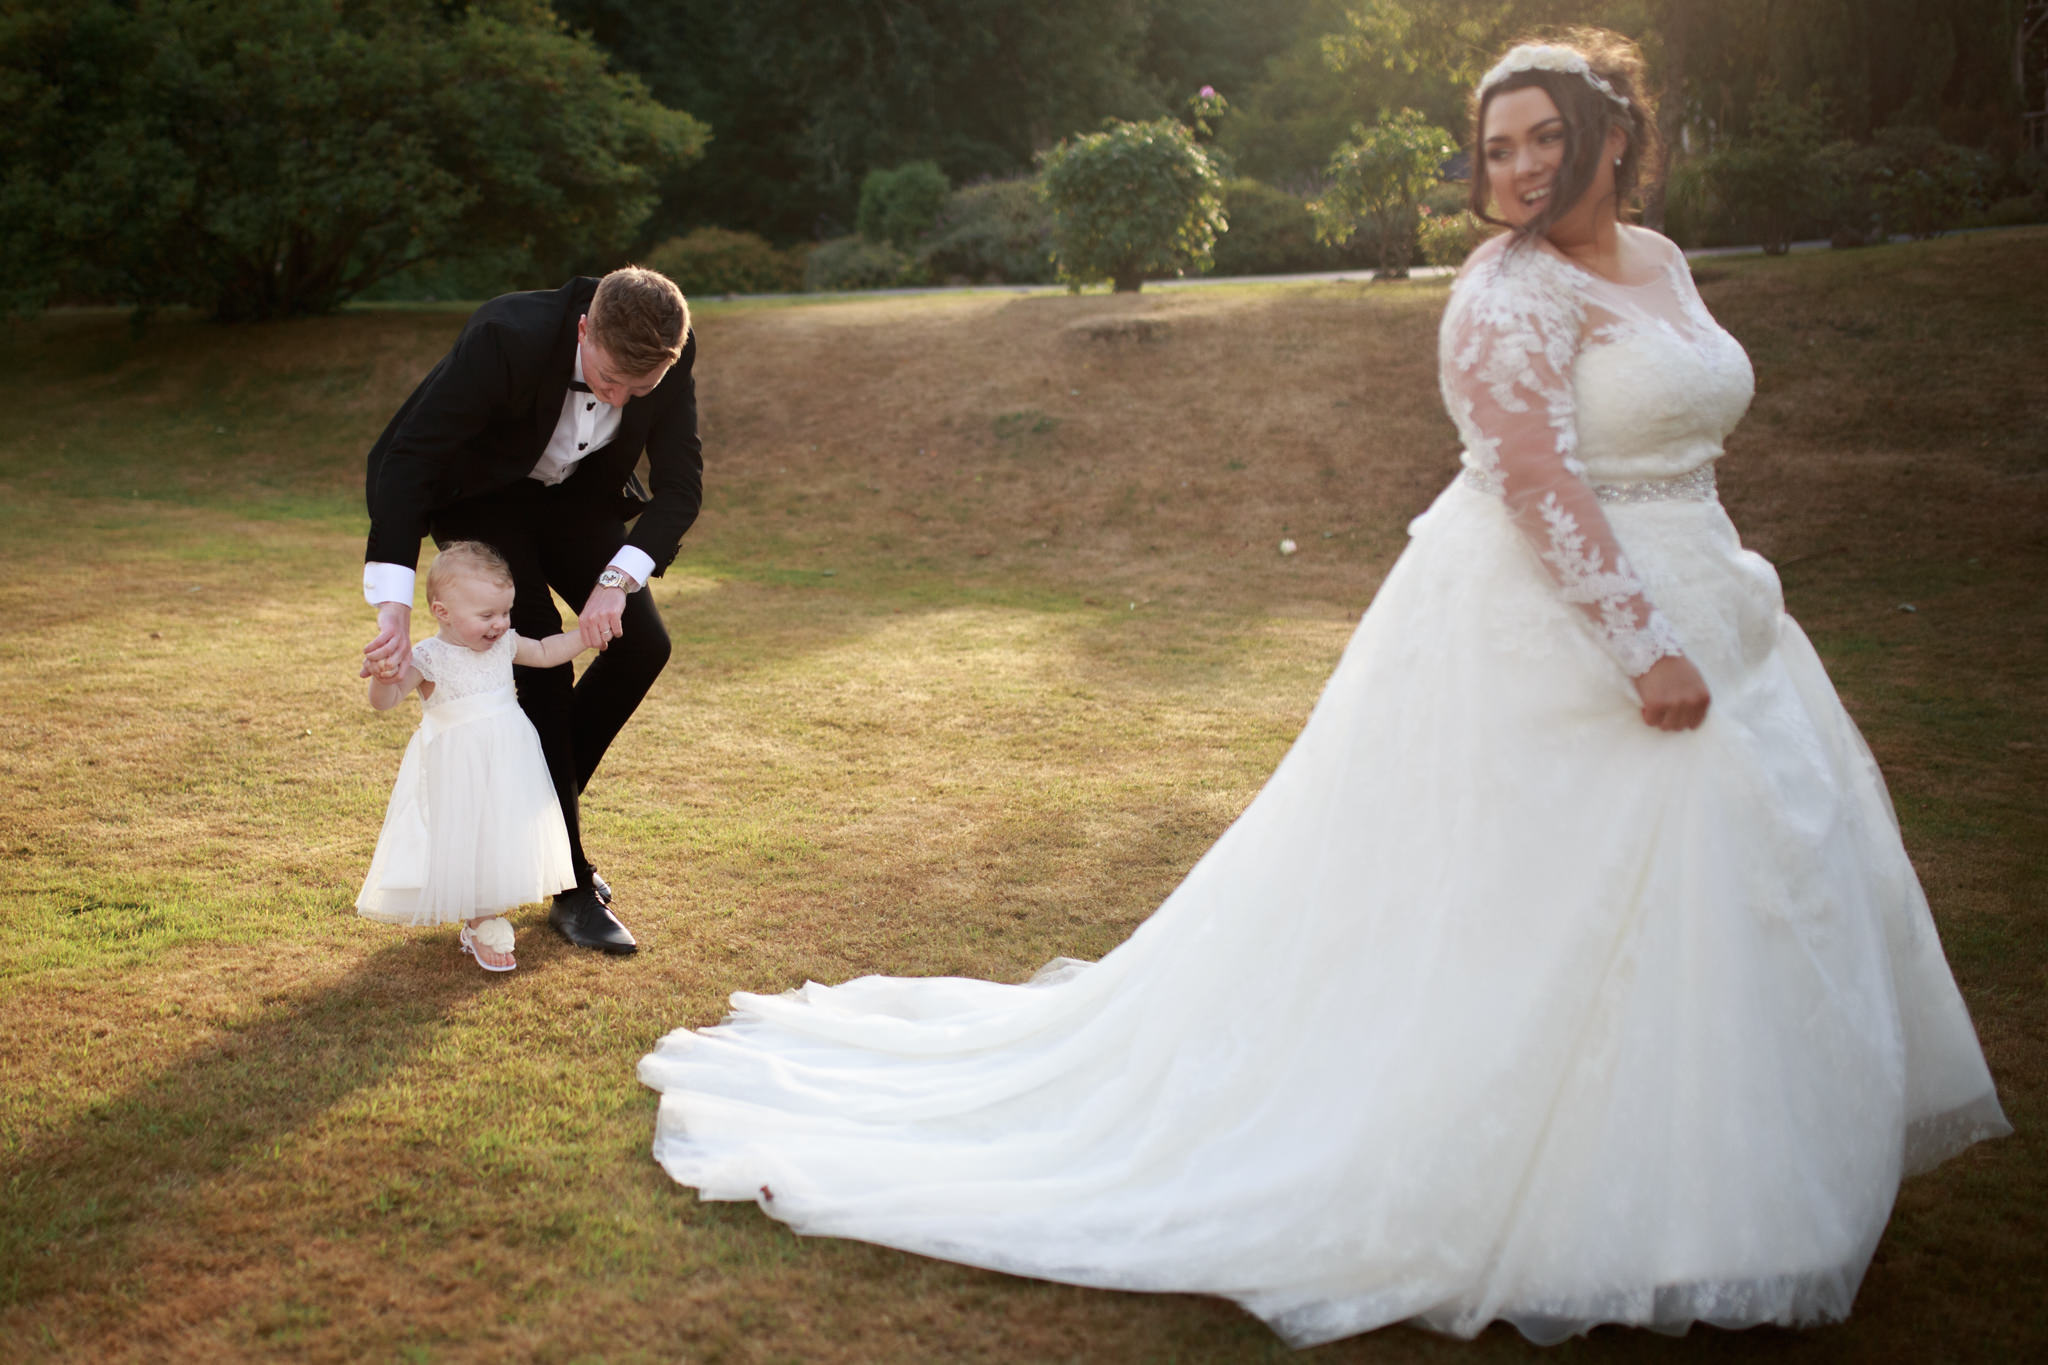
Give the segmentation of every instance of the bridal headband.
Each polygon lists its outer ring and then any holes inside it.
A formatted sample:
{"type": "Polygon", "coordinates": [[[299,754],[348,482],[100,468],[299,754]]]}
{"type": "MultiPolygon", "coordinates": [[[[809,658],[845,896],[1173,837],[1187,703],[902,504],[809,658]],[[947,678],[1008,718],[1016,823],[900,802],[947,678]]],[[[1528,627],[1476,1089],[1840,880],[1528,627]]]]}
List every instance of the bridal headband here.
{"type": "Polygon", "coordinates": [[[1601,93],[1625,110],[1631,108],[1629,100],[1593,70],[1582,55],[1569,47],[1547,44],[1523,44],[1515,47],[1483,77],[1479,85],[1480,95],[1512,75],[1532,70],[1541,70],[1579,75],[1601,93]]]}

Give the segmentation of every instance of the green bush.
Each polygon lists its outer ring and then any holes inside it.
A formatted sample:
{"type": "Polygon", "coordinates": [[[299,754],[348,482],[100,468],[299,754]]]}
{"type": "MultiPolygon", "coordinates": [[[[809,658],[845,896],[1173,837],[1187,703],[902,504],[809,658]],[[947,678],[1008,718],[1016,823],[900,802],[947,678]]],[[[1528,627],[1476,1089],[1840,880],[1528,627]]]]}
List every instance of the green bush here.
{"type": "Polygon", "coordinates": [[[2048,160],[2038,153],[2028,150],[2019,153],[1985,188],[1986,206],[1974,219],[1974,226],[2013,226],[2048,221],[2048,160]]]}
{"type": "Polygon", "coordinates": [[[557,281],[578,263],[616,258],[655,205],[659,181],[700,157],[709,129],[686,114],[656,104],[638,78],[616,74],[595,42],[569,33],[544,5],[333,4],[333,0],[274,0],[236,5],[71,0],[60,4],[6,5],[0,28],[0,296],[7,303],[34,308],[56,297],[130,302],[139,310],[188,303],[229,321],[323,312],[402,272],[478,256],[531,281],[557,281]]]}
{"type": "MultiPolygon", "coordinates": [[[[1836,246],[1855,246],[1881,241],[1889,234],[1903,233],[1922,238],[1982,220],[1994,169],[1983,154],[1943,141],[1934,130],[1915,126],[1882,129],[1870,145],[1838,142],[1819,149],[1807,166],[1807,178],[1823,225],[1836,246]]],[[[2000,211],[2026,222],[2022,205],[2008,205],[2000,211]]]]}
{"type": "Polygon", "coordinates": [[[2002,194],[2008,196],[2031,197],[2048,200],[2048,155],[2026,149],[2015,156],[1999,184],[2002,194]]]}
{"type": "Polygon", "coordinates": [[[1925,238],[1962,224],[1982,203],[1984,186],[1991,176],[1988,159],[1978,152],[1943,141],[1934,129],[1914,126],[1881,128],[1872,142],[1875,159],[1874,194],[1887,231],[1925,238]]]}
{"type": "Polygon", "coordinates": [[[1738,245],[1710,201],[1697,157],[1673,155],[1664,180],[1664,234],[1685,249],[1713,246],[1738,245]]]}
{"type": "Polygon", "coordinates": [[[1836,213],[1816,179],[1816,159],[1823,146],[1824,112],[1818,102],[1795,103],[1773,93],[1760,100],[1752,112],[1749,132],[1709,152],[1697,163],[1702,186],[1715,210],[1772,255],[1785,254],[1796,234],[1820,215],[1836,213]]]}
{"type": "Polygon", "coordinates": [[[1215,271],[1225,275],[1259,275],[1296,273],[1335,269],[1342,266],[1339,251],[1317,238],[1314,219],[1304,199],[1255,180],[1239,178],[1225,184],[1224,205],[1229,226],[1216,243],[1213,254],[1215,271]]]}
{"type": "Polygon", "coordinates": [[[918,249],[918,256],[931,278],[976,283],[1048,283],[1058,278],[1053,252],[1053,215],[1036,178],[1026,177],[983,183],[954,192],[918,249]]]}
{"type": "Polygon", "coordinates": [[[517,249],[477,249],[458,255],[416,263],[366,287],[355,297],[365,302],[483,301],[511,291],[546,285],[546,279],[535,279],[527,254],[517,249]]]}
{"type": "Polygon", "coordinates": [[[1461,266],[1473,250],[1487,239],[1492,230],[1462,205],[1453,212],[1436,212],[1426,205],[1420,209],[1421,219],[1418,229],[1418,248],[1425,262],[1433,266],[1455,268],[1461,266]]]}
{"type": "Polygon", "coordinates": [[[1991,203],[1973,219],[1973,225],[1991,227],[2016,226],[2048,222],[2048,200],[2039,194],[2003,197],[1991,203]]]}
{"type": "Polygon", "coordinates": [[[870,243],[886,243],[901,251],[911,250],[919,237],[931,228],[945,206],[951,187],[944,173],[932,161],[916,161],[888,170],[871,170],[863,179],[859,196],[856,224],[859,235],[870,243]]]}
{"type": "Polygon", "coordinates": [[[1811,201],[1821,227],[1835,248],[1851,248],[1883,242],[1886,231],[1876,191],[1881,158],[1874,148],[1848,141],[1836,141],[1818,149],[1809,165],[1811,201]]]}
{"type": "Polygon", "coordinates": [[[893,287],[923,283],[925,278],[916,259],[886,243],[869,242],[856,234],[826,241],[811,249],[805,266],[804,289],[816,292],[839,292],[893,287]]]}
{"type": "Polygon", "coordinates": [[[705,226],[656,246],[642,263],[674,280],[687,296],[793,292],[805,286],[805,262],[801,251],[780,251],[756,234],[705,226]]]}
{"type": "Polygon", "coordinates": [[[1226,226],[1221,177],[1216,166],[1185,126],[1169,118],[1144,122],[1112,121],[1103,131],[1065,140],[1040,156],[1047,198],[1053,212],[1055,251],[1062,277],[1075,285],[1107,279],[1119,293],[1140,290],[1144,278],[1208,270],[1217,238],[1226,226]]]}
{"type": "Polygon", "coordinates": [[[1759,102],[1746,135],[1725,143],[1674,176],[1667,206],[1701,237],[1721,236],[1760,243],[1768,254],[1783,253],[1798,234],[1823,231],[1838,248],[1870,244],[1897,232],[1923,238],[1977,220],[1997,179],[1994,166],[1984,154],[1946,142],[1930,127],[1898,126],[1881,129],[1871,143],[1822,142],[1827,112],[1817,99],[1798,105],[1774,95],[1759,102]]]}
{"type": "Polygon", "coordinates": [[[1456,150],[1452,136],[1414,109],[1404,109],[1371,128],[1355,125],[1352,140],[1339,146],[1329,162],[1330,183],[1322,196],[1311,206],[1321,238],[1340,245],[1354,238],[1362,226],[1369,226],[1378,234],[1378,276],[1385,278],[1405,277],[1411,257],[1423,199],[1440,180],[1442,163],[1456,150]]]}

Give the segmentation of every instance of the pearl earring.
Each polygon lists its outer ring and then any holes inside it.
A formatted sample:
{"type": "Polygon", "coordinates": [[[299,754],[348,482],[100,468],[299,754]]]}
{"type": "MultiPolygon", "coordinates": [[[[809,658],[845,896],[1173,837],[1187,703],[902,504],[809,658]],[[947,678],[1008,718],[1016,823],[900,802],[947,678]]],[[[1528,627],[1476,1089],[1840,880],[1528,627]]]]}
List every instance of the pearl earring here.
{"type": "Polygon", "coordinates": [[[1622,164],[1622,158],[1616,157],[1613,162],[1613,166],[1618,169],[1622,164]]]}

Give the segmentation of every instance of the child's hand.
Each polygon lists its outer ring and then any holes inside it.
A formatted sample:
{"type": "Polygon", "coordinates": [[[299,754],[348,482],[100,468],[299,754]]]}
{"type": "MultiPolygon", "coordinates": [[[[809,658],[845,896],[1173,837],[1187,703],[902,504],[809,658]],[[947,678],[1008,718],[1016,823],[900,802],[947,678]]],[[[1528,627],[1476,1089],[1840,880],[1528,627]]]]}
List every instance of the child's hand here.
{"type": "Polygon", "coordinates": [[[395,659],[372,661],[366,660],[366,666],[370,671],[370,676],[380,682],[391,683],[397,681],[403,670],[395,659]]]}

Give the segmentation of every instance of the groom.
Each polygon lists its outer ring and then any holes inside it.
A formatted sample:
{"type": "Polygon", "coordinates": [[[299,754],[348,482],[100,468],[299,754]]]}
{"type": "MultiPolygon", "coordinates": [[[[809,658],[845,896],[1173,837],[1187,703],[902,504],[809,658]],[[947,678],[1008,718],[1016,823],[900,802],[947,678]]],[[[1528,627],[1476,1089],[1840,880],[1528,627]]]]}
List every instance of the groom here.
{"type": "Polygon", "coordinates": [[[692,372],[696,346],[685,299],[675,284],[657,272],[631,267],[548,291],[502,295],[472,314],[457,340],[396,414],[368,454],[366,493],[371,523],[363,578],[366,600],[378,610],[378,633],[365,651],[364,677],[380,662],[408,660],[415,573],[422,538],[482,540],[505,556],[515,579],[514,630],[538,640],[563,629],[549,589],[581,607],[577,626],[586,645],[602,651],[575,682],[572,666],[514,669],[519,702],[539,734],[566,824],[578,885],[555,897],[549,921],[574,944],[620,955],[637,951],[637,941],[611,911],[612,890],[590,865],[580,838],[578,795],[670,656],[669,637],[644,585],[670,563],[701,504],[702,468],[692,372]],[[649,462],[651,498],[633,474],[643,450],[649,462]]]}

